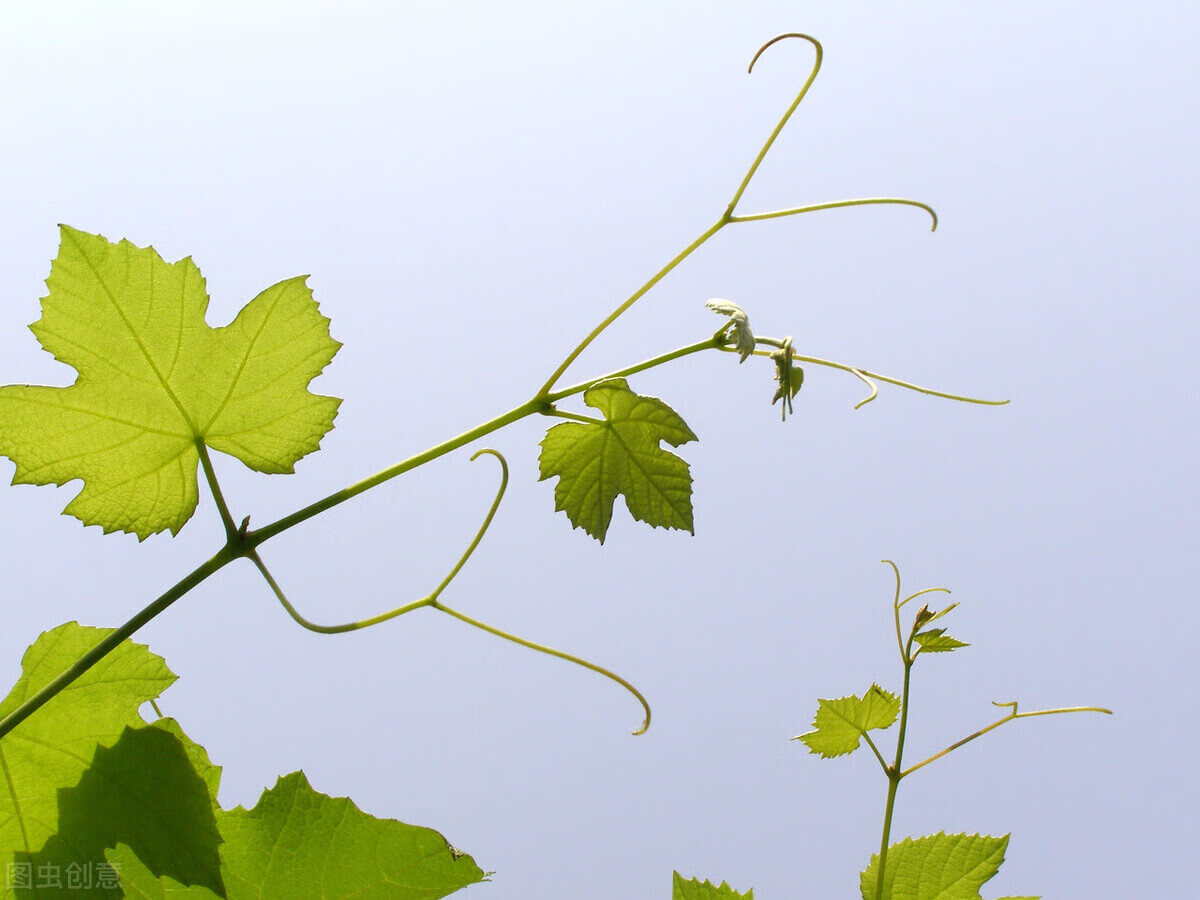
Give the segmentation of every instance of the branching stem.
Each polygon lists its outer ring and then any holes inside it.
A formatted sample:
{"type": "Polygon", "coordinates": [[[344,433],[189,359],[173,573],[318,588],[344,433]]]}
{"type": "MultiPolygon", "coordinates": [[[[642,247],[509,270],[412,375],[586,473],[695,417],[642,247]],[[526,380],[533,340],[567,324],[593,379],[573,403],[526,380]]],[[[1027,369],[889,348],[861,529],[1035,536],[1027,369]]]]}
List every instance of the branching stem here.
{"type": "MultiPolygon", "coordinates": [[[[933,592],[951,593],[946,589],[938,587],[920,590],[900,599],[901,583],[898,567],[892,560],[882,560],[884,564],[890,566],[895,576],[895,591],[893,605],[896,636],[904,671],[900,713],[900,723],[894,760],[891,766],[884,764],[880,753],[876,752],[888,781],[882,834],[876,874],[875,900],[882,900],[886,866],[895,802],[899,784],[903,778],[989,732],[1019,718],[1082,712],[1113,713],[1107,708],[1088,706],[1049,709],[1020,713],[1016,701],[993,704],[1011,711],[1004,717],[956,742],[925,760],[906,769],[902,766],[911,696],[911,674],[914,663],[922,649],[913,650],[913,645],[920,630],[958,605],[954,603],[937,613],[924,609],[915,619],[907,639],[904,639],[900,623],[900,609],[914,599],[933,592]]],[[[874,746],[864,731],[863,735],[874,750],[874,746]]]]}
{"type": "MultiPolygon", "coordinates": [[[[757,170],[818,75],[823,55],[820,43],[806,34],[783,34],[762,46],[751,61],[749,70],[768,47],[785,38],[800,38],[813,46],[817,55],[807,79],[754,158],[722,215],[605,317],[562,361],[532,399],[471,429],[394,464],[256,530],[248,530],[248,518],[237,528],[220,488],[208,450],[200,438],[196,443],[200,461],[226,534],[225,547],[115,631],[0,723],[0,738],[133,633],[206,578],[236,558],[249,557],[289,614],[303,626],[326,634],[362,629],[424,606],[434,607],[467,623],[530,648],[569,660],[611,678],[634,694],[645,709],[645,721],[639,733],[649,726],[650,710],[644,698],[631,684],[613,673],[577,657],[515,637],[444,606],[437,599],[474,550],[494,515],[503,487],[479,532],[454,568],[430,595],[372,618],[342,625],[322,626],[305,619],[288,600],[256,550],[265,541],[376,486],[535,413],[549,414],[588,422],[596,420],[552,409],[556,401],[583,391],[602,380],[637,373],[703,350],[726,349],[724,332],[598,378],[555,391],[558,380],[596,338],[669,273],[727,225],[798,215],[833,208],[881,204],[911,205],[928,211],[937,225],[935,212],[924,203],[900,198],[866,198],[843,200],[737,216],[736,208],[757,170]]],[[[809,357],[793,356],[798,360],[848,371],[867,382],[875,394],[872,378],[931,395],[975,403],[995,403],[934,391],[854,367],[809,357]]]]}

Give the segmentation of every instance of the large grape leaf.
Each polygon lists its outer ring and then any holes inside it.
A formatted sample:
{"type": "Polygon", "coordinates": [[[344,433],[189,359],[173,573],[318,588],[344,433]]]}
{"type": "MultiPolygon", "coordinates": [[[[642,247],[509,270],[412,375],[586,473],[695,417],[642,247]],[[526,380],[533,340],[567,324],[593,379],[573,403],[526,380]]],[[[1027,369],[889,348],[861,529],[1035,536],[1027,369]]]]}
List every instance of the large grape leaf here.
{"type": "Polygon", "coordinates": [[[692,480],[687,462],[659,446],[663,440],[673,447],[698,439],[681,417],[661,400],[631,392],[624,378],[600,382],[584,392],[584,402],[604,415],[603,422],[567,422],[550,428],[541,443],[540,480],[558,476],[555,492],[556,510],[565,510],[572,523],[603,543],[611,520],[614,501],[623,494],[631,516],[652,526],[694,531],[691,492],[692,480]]]}
{"type": "Polygon", "coordinates": [[[862,697],[852,696],[835,699],[820,699],[813,723],[814,730],[795,737],[809,747],[811,752],[829,758],[850,753],[859,747],[861,738],[869,730],[889,728],[894,722],[900,711],[900,698],[875,684],[862,697]]]}
{"type": "Polygon", "coordinates": [[[332,425],[340,400],[310,393],[306,387],[331,360],[339,347],[302,276],[280,282],[252,299],[229,325],[213,329],[204,321],[208,303],[204,279],[190,257],[169,264],[154,251],[62,226],[60,250],[52,265],[40,319],[30,327],[44,348],[79,374],[70,387],[15,385],[0,387],[0,452],[17,463],[13,483],[58,484],[81,478],[84,486],[64,510],[89,525],[134,533],[141,539],[166,529],[176,534],[196,508],[198,444],[231,454],[257,472],[290,473],[298,460],[315,449],[332,425]]]}
{"type": "MultiPolygon", "coordinates": [[[[220,849],[228,899],[284,897],[300,900],[358,897],[435,900],[486,878],[470,856],[456,851],[438,832],[388,819],[377,819],[362,812],[348,798],[332,798],[313,790],[301,772],[282,777],[250,811],[242,808],[218,812],[219,827],[225,842],[220,849]]],[[[126,896],[152,898],[210,898],[216,895],[201,887],[186,888],[170,878],[156,878],[127,846],[108,852],[108,863],[118,870],[126,896]]]]}
{"type": "Polygon", "coordinates": [[[113,896],[96,875],[106,864],[105,850],[121,843],[132,847],[150,871],[172,876],[179,883],[206,885],[221,895],[225,894],[218,848],[220,843],[209,786],[197,771],[192,755],[172,729],[150,726],[126,730],[113,748],[98,747],[92,763],[74,787],[58,790],[59,830],[35,854],[16,853],[16,867],[29,866],[29,896],[54,896],[38,873],[59,873],[60,889],[70,896],[113,896]],[[87,882],[84,873],[93,873],[87,882]]]}
{"type": "MultiPolygon", "coordinates": [[[[117,746],[127,729],[141,729],[146,724],[137,711],[140,705],[156,697],[176,679],[162,660],[142,645],[125,641],[0,740],[0,765],[5,779],[0,789],[0,853],[4,866],[18,854],[35,854],[61,830],[74,813],[69,798],[80,785],[94,792],[98,782],[84,778],[99,753],[107,758],[94,774],[109,791],[108,813],[119,807],[123,812],[100,823],[108,832],[88,835],[89,845],[77,848],[86,855],[116,834],[140,852],[151,847],[151,862],[170,856],[175,874],[182,880],[214,883],[216,855],[212,810],[195,803],[195,786],[186,780],[140,787],[128,775],[143,767],[148,771],[186,776],[168,750],[154,762],[141,753],[130,763],[128,745],[118,752],[117,746]],[[172,826],[166,833],[154,818],[155,804],[173,806],[172,826]]],[[[24,655],[22,676],[0,706],[0,718],[8,714],[98,643],[110,630],[81,626],[73,621],[43,634],[24,655]]],[[[152,739],[141,750],[158,751],[163,746],[152,739]]],[[[11,896],[13,885],[7,884],[4,896],[11,896]]],[[[86,858],[76,855],[72,861],[86,862],[86,858]]]]}
{"type": "MultiPolygon", "coordinates": [[[[0,897],[114,896],[153,897],[387,897],[435,900],[486,877],[472,859],[451,847],[438,832],[364,814],[349,799],[328,797],[313,790],[300,772],[284,777],[251,809],[221,810],[216,801],[221,771],[172,719],[160,718],[148,727],[138,713],[139,706],[159,695],[175,678],[161,658],[128,639],[0,740],[0,858],[8,875],[0,897]]],[[[42,635],[25,654],[21,679],[0,706],[1,718],[100,641],[109,631],[68,623],[42,635]]]]}
{"type": "MultiPolygon", "coordinates": [[[[907,838],[889,847],[885,870],[882,896],[876,898],[875,891],[877,878],[878,854],[873,855],[870,865],[860,875],[860,889],[863,900],[981,900],[980,887],[994,876],[1003,862],[1009,836],[996,837],[974,834],[939,834],[918,838],[907,838]]],[[[1003,900],[1040,900],[1035,897],[1024,898],[1010,897],[1003,900]]]]}
{"type": "Polygon", "coordinates": [[[677,872],[673,872],[673,883],[672,900],[753,900],[754,894],[752,889],[744,894],[736,892],[725,881],[719,886],[714,885],[708,880],[702,882],[697,878],[686,880],[677,872]]]}

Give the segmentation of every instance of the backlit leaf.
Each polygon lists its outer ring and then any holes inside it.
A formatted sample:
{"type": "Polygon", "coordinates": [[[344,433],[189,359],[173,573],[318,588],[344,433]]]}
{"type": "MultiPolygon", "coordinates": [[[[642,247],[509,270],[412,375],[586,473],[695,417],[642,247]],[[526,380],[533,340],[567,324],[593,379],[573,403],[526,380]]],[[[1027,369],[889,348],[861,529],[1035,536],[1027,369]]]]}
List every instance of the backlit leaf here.
{"type": "Polygon", "coordinates": [[[698,439],[679,415],[659,399],[632,393],[624,379],[612,379],[595,385],[584,393],[584,403],[604,414],[604,422],[569,422],[551,427],[541,443],[540,480],[558,476],[555,492],[556,510],[565,510],[572,524],[603,542],[611,520],[614,501],[622,494],[633,518],[654,526],[693,531],[692,480],[687,462],[660,447],[660,441],[676,446],[698,439]]]}
{"type": "MultiPolygon", "coordinates": [[[[98,747],[92,763],[75,786],[58,791],[59,830],[35,854],[16,853],[16,864],[30,863],[32,872],[56,871],[64,878],[63,888],[72,896],[111,896],[111,889],[83,882],[85,872],[96,873],[105,863],[104,851],[121,843],[131,846],[150,871],[167,875],[182,883],[204,885],[219,893],[224,891],[218,847],[220,843],[211,795],[182,742],[169,729],[148,726],[136,729],[127,728],[113,748],[98,747]],[[65,883],[74,870],[75,886],[65,883]]],[[[46,891],[39,890],[29,896],[45,896],[46,891]]]]}
{"type": "MultiPolygon", "coordinates": [[[[486,878],[470,856],[457,851],[436,831],[367,815],[346,798],[332,798],[314,791],[299,771],[280,779],[251,810],[240,808],[217,812],[218,824],[225,842],[220,849],[228,898],[286,897],[293,900],[333,900],[352,897],[395,898],[399,900],[436,900],[486,878]]],[[[201,887],[186,888],[170,878],[155,878],[126,846],[108,852],[108,861],[119,868],[127,896],[153,898],[211,898],[217,895],[201,887]]]]}
{"type": "MultiPolygon", "coordinates": [[[[92,763],[99,747],[113,747],[127,729],[147,725],[137,711],[140,705],[156,697],[176,679],[162,660],[144,646],[127,640],[0,740],[0,763],[8,777],[0,787],[0,849],[8,862],[15,853],[35,853],[60,829],[59,791],[74,788],[92,763]]],[[[42,634],[23,656],[21,677],[0,706],[0,717],[6,716],[98,643],[110,630],[82,626],[72,622],[42,634]]],[[[145,835],[126,835],[126,840],[135,845],[145,835]]]]}
{"type": "Polygon", "coordinates": [[[915,638],[923,652],[950,652],[970,645],[945,634],[945,628],[935,628],[916,634],[915,638]]]}
{"type": "Polygon", "coordinates": [[[84,486],[64,510],[84,522],[145,537],[168,528],[175,534],[190,517],[197,503],[198,443],[234,456],[257,472],[290,473],[297,460],[315,449],[331,427],[340,400],[310,393],[306,387],[330,361],[338,349],[303,277],[281,281],[249,302],[229,325],[213,329],[205,321],[208,299],[202,275],[190,258],[167,264],[152,248],[142,248],[61,226],[62,242],[47,282],[49,293],[42,301],[42,317],[30,327],[44,348],[79,374],[70,387],[0,386],[0,452],[17,463],[13,483],[58,484],[81,478],[84,486]]]}
{"type": "MultiPolygon", "coordinates": [[[[994,876],[1003,862],[1009,838],[962,834],[939,834],[918,838],[907,838],[889,847],[884,874],[883,894],[877,900],[981,900],[980,887],[994,876]]],[[[860,874],[860,889],[863,900],[876,900],[875,889],[878,876],[878,854],[874,854],[869,866],[860,874]]]]}
{"type": "Polygon", "coordinates": [[[869,730],[889,728],[895,721],[900,711],[900,698],[875,684],[862,697],[852,696],[835,699],[818,699],[818,709],[813,722],[814,730],[792,738],[801,741],[814,753],[830,758],[850,753],[859,747],[862,736],[869,730]]]}
{"type": "Polygon", "coordinates": [[[718,887],[707,880],[702,882],[697,878],[686,880],[677,872],[673,872],[673,883],[672,900],[753,900],[754,894],[753,889],[743,894],[735,891],[725,881],[718,887]]]}

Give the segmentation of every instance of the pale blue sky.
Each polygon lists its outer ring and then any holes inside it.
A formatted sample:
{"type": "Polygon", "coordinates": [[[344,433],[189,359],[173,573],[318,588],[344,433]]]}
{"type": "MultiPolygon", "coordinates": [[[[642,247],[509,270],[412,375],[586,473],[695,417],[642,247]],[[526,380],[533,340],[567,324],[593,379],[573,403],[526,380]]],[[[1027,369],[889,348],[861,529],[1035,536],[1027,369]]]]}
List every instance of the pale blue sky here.
{"type": "MultiPolygon", "coordinates": [[[[344,349],[315,387],[345,398],[335,430],[291,478],[255,476],[227,457],[216,462],[235,513],[263,523],[523,401],[606,311],[713,221],[810,65],[801,43],[775,48],[747,78],[748,57],[778,31],[805,30],[825,42],[825,70],[743,200],[746,211],[856,196],[903,195],[934,204],[943,222],[933,235],[919,210],[869,207],[726,230],[649,295],[579,361],[572,375],[597,374],[710,334],[719,323],[702,303],[714,295],[741,302],[761,333],[794,336],[799,350],[950,390],[1013,399],[1004,409],[964,406],[889,389],[857,412],[862,386],[841,373],[811,370],[792,419],[780,424],[768,367],[701,355],[630,381],[678,409],[701,439],[682,450],[695,475],[696,536],[645,529],[619,508],[603,549],[553,511],[553,487],[536,481],[541,421],[525,422],[486,441],[509,456],[513,482],[491,533],[445,599],[482,618],[613,667],[648,694],[656,721],[639,739],[635,702],[601,678],[423,612],[356,635],[320,638],[293,625],[247,565],[225,570],[139,634],[181,677],[161,703],[225,768],[222,802],[250,804],[280,774],[302,767],[318,790],[352,797],[367,811],[435,827],[496,876],[464,898],[668,897],[671,869],[728,881],[761,899],[856,897],[857,874],[877,846],[885,784],[869,755],[821,762],[787,739],[808,728],[818,698],[898,685],[884,556],[898,561],[909,589],[944,584],[962,605],[949,624],[972,648],[917,665],[909,756],[919,758],[994,719],[991,699],[1040,706],[1107,704],[1118,715],[1020,721],[981,740],[902,785],[894,836],[955,829],[1014,835],[991,896],[1168,897],[1187,889],[1200,787],[1194,710],[1200,618],[1193,596],[1198,454],[1191,363],[1196,335],[1197,12],[1191,4],[1044,4],[550,3],[410,4],[32,4],[0,12],[0,198],[0,383],[70,381],[29,334],[62,222],[195,259],[207,277],[216,324],[268,284],[305,272],[344,349]]],[[[263,554],[311,618],[343,621],[427,592],[468,540],[494,491],[494,466],[460,451],[279,538],[263,554]]],[[[176,540],[108,536],[57,514],[77,487],[4,489],[0,553],[7,589],[0,653],[13,679],[23,647],[62,620],[117,625],[216,547],[221,529],[208,503],[176,540]]]]}

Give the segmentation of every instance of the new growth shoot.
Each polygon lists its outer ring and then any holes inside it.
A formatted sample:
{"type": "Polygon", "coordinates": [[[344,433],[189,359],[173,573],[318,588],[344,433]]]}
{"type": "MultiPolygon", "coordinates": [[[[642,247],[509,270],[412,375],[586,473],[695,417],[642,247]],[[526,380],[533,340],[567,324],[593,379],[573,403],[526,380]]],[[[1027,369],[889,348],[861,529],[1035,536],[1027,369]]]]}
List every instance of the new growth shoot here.
{"type": "Polygon", "coordinates": [[[993,704],[1009,710],[1008,714],[911,766],[904,767],[913,667],[919,656],[934,653],[949,653],[970,645],[947,634],[946,627],[930,627],[959,606],[953,602],[936,611],[924,602],[907,629],[901,625],[901,610],[915,599],[935,593],[951,593],[940,587],[922,589],[902,598],[899,568],[890,560],[883,560],[893,571],[895,582],[893,613],[896,642],[902,668],[902,690],[898,696],[874,684],[864,695],[819,701],[813,730],[793,738],[804,743],[812,753],[828,758],[848,754],[866,742],[887,781],[880,850],[863,874],[863,896],[883,900],[892,893],[884,888],[896,875],[888,867],[889,852],[900,851],[910,863],[919,858],[923,865],[941,867],[934,875],[947,884],[978,886],[995,874],[1000,862],[985,862],[998,854],[999,861],[1008,838],[989,838],[977,835],[937,835],[892,845],[890,838],[898,786],[903,779],[970,742],[1016,719],[1084,712],[1111,714],[1109,709],[1093,706],[1078,706],[1019,712],[1017,701],[993,704]],[[900,718],[894,752],[889,763],[869,732],[889,728],[900,718]]]}

